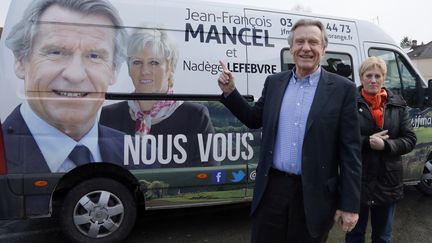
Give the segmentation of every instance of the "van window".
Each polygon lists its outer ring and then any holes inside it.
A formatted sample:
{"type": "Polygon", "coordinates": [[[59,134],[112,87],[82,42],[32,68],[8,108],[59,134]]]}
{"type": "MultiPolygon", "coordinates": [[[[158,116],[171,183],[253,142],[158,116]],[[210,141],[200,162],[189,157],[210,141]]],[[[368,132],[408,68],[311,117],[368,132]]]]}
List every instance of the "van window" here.
{"type": "MultiPolygon", "coordinates": [[[[350,55],[346,53],[326,52],[324,56],[321,60],[320,65],[327,71],[335,73],[353,80],[352,59],[350,55]]],[[[289,52],[289,48],[284,48],[281,52],[281,63],[282,71],[290,70],[294,68],[295,64],[291,54],[289,52]]]]}
{"type": "Polygon", "coordinates": [[[401,54],[391,50],[379,49],[373,48],[369,50],[369,56],[378,56],[384,59],[386,63],[387,67],[387,76],[384,82],[384,86],[395,93],[402,95],[407,102],[410,107],[419,107],[423,104],[424,100],[424,94],[419,77],[416,74],[413,68],[410,66],[408,61],[401,54]]]}

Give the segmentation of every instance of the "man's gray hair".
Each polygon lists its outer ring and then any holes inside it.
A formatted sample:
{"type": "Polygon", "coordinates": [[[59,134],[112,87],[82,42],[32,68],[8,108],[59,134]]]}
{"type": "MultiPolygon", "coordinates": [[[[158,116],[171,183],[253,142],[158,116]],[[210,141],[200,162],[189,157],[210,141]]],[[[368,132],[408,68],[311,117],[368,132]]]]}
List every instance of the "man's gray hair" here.
{"type": "Polygon", "coordinates": [[[103,0],[36,0],[31,2],[25,11],[22,18],[12,29],[5,42],[7,47],[12,50],[16,59],[20,60],[27,57],[30,53],[33,39],[37,32],[37,23],[40,19],[41,15],[51,6],[57,6],[86,15],[90,15],[97,14],[105,16],[110,19],[113,24],[115,34],[114,39],[115,47],[113,61],[115,68],[119,68],[126,57],[125,44],[126,33],[122,26],[122,21],[115,7],[107,1],[103,0]]]}
{"type": "Polygon", "coordinates": [[[298,27],[305,26],[314,26],[318,27],[321,31],[321,39],[324,49],[326,49],[328,45],[328,38],[326,30],[324,26],[321,21],[312,19],[300,19],[294,24],[290,31],[288,38],[288,42],[290,47],[294,46],[293,45],[294,37],[294,32],[298,27]]]}

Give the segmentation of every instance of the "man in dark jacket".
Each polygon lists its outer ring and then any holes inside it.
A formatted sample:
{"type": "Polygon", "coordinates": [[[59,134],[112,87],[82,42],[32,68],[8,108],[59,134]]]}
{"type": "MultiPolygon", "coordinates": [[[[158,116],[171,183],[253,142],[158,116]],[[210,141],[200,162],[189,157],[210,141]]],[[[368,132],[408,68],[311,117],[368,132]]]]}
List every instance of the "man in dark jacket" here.
{"type": "Polygon", "coordinates": [[[233,75],[222,62],[224,70],[218,81],[223,93],[223,103],[246,125],[251,128],[263,128],[259,162],[257,170],[252,207],[252,242],[283,242],[312,243],[325,242],[335,217],[345,231],[352,230],[358,218],[361,173],[360,150],[360,138],[355,99],[356,89],[354,83],[343,77],[326,71],[320,67],[320,60],[324,53],[328,42],[325,29],[321,22],[313,20],[299,20],[292,28],[289,38],[290,50],[296,65],[294,70],[271,75],[266,79],[262,95],[252,107],[243,99],[235,87],[233,75]]]}

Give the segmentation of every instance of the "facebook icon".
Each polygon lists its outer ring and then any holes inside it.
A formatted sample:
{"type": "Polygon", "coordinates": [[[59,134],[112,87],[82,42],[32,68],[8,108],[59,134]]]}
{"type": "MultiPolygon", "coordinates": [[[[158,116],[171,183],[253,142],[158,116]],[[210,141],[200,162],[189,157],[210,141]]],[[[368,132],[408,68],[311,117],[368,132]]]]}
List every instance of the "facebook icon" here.
{"type": "Polygon", "coordinates": [[[225,182],[226,176],[224,171],[214,171],[216,172],[212,172],[212,184],[220,184],[225,182]]]}

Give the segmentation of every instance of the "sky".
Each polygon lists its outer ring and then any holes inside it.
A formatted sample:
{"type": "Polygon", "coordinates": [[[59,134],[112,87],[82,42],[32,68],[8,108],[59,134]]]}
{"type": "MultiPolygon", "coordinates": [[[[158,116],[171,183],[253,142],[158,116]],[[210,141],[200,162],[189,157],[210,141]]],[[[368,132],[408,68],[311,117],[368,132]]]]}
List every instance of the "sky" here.
{"type": "MultiPolygon", "coordinates": [[[[432,32],[430,29],[431,18],[432,1],[428,0],[414,0],[406,1],[384,0],[311,0],[303,0],[299,1],[295,0],[236,0],[235,3],[244,5],[270,8],[272,9],[291,10],[298,6],[313,13],[341,17],[360,19],[369,21],[378,25],[394,39],[396,43],[399,43],[405,35],[412,40],[417,40],[419,45],[423,42],[425,44],[432,41],[432,32]]],[[[0,26],[4,25],[7,9],[11,0],[0,0],[0,26]]],[[[211,0],[214,2],[225,2],[232,3],[232,0],[211,0]]]]}

